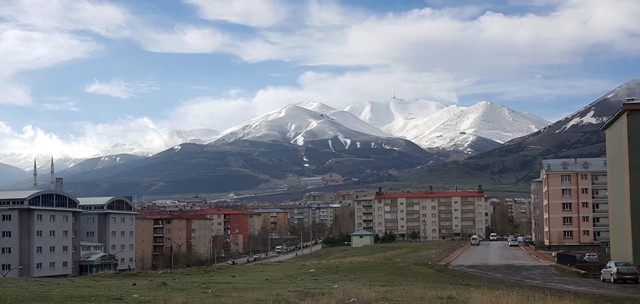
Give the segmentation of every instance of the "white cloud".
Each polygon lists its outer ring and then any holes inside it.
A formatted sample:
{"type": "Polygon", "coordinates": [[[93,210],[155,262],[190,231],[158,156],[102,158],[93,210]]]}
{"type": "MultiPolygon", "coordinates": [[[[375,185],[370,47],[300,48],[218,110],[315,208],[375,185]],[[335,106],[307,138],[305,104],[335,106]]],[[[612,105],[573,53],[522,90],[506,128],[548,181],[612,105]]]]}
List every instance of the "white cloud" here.
{"type": "Polygon", "coordinates": [[[44,32],[56,32],[61,31],[84,30],[89,31],[108,36],[123,32],[126,26],[131,17],[127,11],[116,4],[82,0],[53,0],[49,1],[27,0],[16,1],[6,0],[0,8],[0,16],[19,25],[39,31],[44,32]]]}
{"type": "Polygon", "coordinates": [[[201,18],[211,20],[220,20],[253,27],[269,27],[277,24],[287,15],[289,8],[283,1],[277,0],[262,0],[258,1],[250,0],[184,0],[184,2],[193,5],[198,9],[198,13],[201,18]]]}
{"type": "Polygon", "coordinates": [[[69,101],[61,101],[63,102],[51,103],[43,103],[42,106],[42,110],[47,111],[69,111],[78,112],[81,110],[76,106],[75,102],[69,101]]]}
{"type": "Polygon", "coordinates": [[[85,91],[89,93],[112,96],[118,98],[127,99],[135,96],[140,93],[146,92],[155,89],[155,86],[149,82],[134,82],[128,83],[120,79],[113,79],[108,82],[104,82],[94,79],[94,82],[85,86],[85,91]]]}
{"type": "Polygon", "coordinates": [[[139,41],[144,49],[154,52],[167,53],[210,53],[222,50],[222,46],[228,42],[228,37],[216,29],[210,28],[187,26],[175,26],[171,32],[154,29],[149,29],[136,33],[134,39],[139,41]]]}

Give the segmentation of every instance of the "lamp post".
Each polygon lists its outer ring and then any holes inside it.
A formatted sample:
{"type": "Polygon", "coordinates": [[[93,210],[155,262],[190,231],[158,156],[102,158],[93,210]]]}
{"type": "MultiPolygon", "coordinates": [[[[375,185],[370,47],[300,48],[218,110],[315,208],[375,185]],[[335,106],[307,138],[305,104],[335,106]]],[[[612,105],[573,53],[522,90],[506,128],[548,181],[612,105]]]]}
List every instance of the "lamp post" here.
{"type": "Polygon", "coordinates": [[[181,246],[185,244],[187,242],[185,241],[181,243],[178,243],[174,241],[171,241],[172,244],[170,248],[171,248],[171,268],[173,271],[174,267],[174,260],[173,247],[173,243],[175,243],[178,247],[179,248],[178,251],[181,251],[181,246]]]}
{"type": "Polygon", "coordinates": [[[5,277],[12,271],[16,269],[21,269],[24,267],[22,266],[16,266],[18,267],[11,268],[8,270],[0,272],[0,276],[1,274],[3,278],[7,278],[5,277]]]}

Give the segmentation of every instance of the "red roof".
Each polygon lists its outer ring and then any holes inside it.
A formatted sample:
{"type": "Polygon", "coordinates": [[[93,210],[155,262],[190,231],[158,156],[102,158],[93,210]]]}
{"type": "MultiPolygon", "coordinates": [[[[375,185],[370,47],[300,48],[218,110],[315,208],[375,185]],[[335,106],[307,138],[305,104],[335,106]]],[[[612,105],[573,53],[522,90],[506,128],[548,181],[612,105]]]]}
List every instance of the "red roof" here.
{"type": "Polygon", "coordinates": [[[465,191],[452,191],[430,192],[404,192],[382,193],[377,193],[375,196],[376,199],[395,198],[431,198],[454,197],[484,197],[484,192],[472,191],[467,190],[465,191]]]}

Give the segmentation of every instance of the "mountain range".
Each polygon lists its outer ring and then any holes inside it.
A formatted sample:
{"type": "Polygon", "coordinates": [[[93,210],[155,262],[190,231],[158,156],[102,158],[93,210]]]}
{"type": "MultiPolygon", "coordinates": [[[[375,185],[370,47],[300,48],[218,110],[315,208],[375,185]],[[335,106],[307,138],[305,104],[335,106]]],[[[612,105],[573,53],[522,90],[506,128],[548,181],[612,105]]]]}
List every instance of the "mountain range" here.
{"type": "MultiPolygon", "coordinates": [[[[537,117],[488,102],[482,102],[470,107],[447,106],[431,101],[406,101],[394,98],[386,102],[358,104],[339,110],[320,103],[303,103],[293,104],[260,116],[221,133],[207,129],[183,133],[188,139],[179,144],[152,155],[136,155],[125,151],[76,162],[74,166],[61,170],[56,160],[56,176],[65,177],[65,189],[75,195],[161,195],[229,192],[268,187],[295,186],[299,177],[336,173],[353,182],[366,183],[397,181],[404,183],[478,183],[511,186],[527,184],[534,176],[541,157],[599,156],[604,154],[604,136],[598,127],[619,108],[624,98],[640,91],[640,81],[636,79],[621,86],[573,114],[551,125],[537,117]]],[[[13,170],[11,174],[19,175],[23,182],[10,184],[9,188],[32,187],[29,175],[13,170]]],[[[42,164],[43,169],[38,171],[48,172],[48,164],[42,164]]],[[[7,166],[0,166],[0,173],[6,172],[7,166]]],[[[123,143],[120,147],[136,147],[123,143]]]]}

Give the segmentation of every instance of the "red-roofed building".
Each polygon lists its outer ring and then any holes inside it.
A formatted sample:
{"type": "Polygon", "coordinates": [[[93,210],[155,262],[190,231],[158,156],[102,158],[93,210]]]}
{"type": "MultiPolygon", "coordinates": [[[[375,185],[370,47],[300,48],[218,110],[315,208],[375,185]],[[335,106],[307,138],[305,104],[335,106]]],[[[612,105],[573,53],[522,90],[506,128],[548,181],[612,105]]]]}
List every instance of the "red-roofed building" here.
{"type": "Polygon", "coordinates": [[[484,236],[490,220],[490,209],[486,201],[484,192],[480,187],[479,190],[402,192],[377,192],[374,197],[356,199],[354,203],[356,230],[367,230],[382,236],[385,232],[394,234],[401,240],[418,240],[422,241],[455,239],[466,238],[475,234],[484,236]]]}

